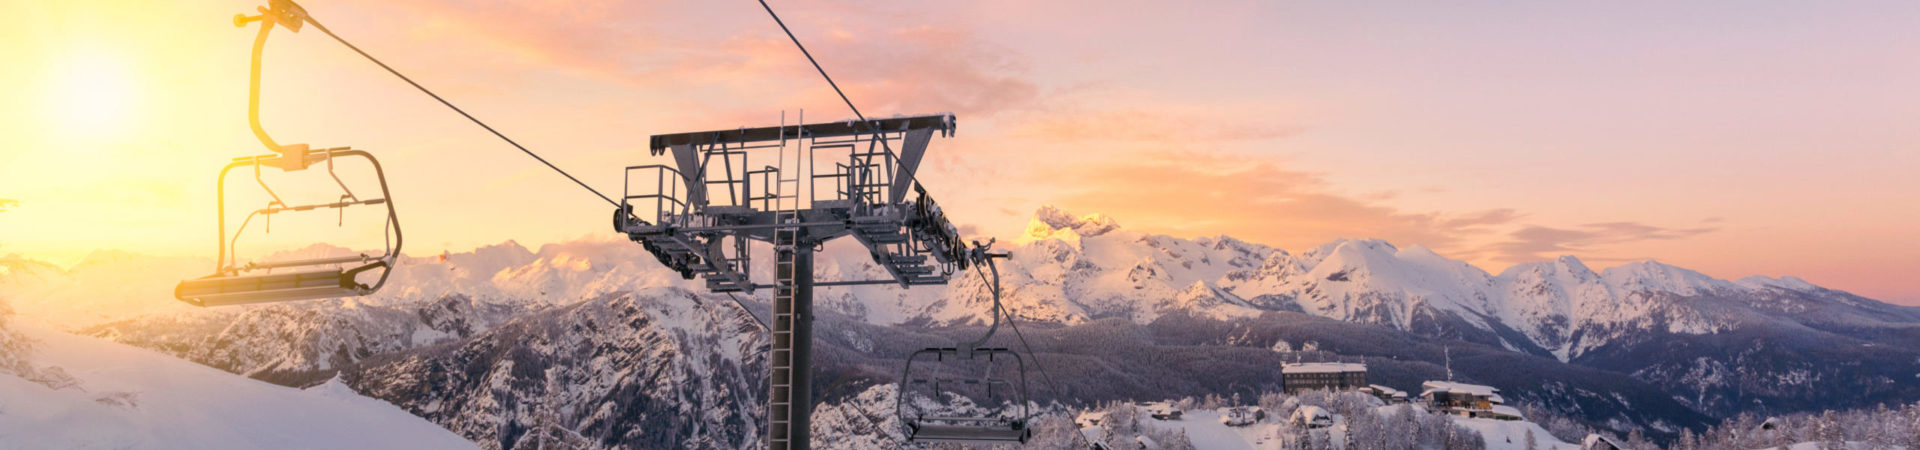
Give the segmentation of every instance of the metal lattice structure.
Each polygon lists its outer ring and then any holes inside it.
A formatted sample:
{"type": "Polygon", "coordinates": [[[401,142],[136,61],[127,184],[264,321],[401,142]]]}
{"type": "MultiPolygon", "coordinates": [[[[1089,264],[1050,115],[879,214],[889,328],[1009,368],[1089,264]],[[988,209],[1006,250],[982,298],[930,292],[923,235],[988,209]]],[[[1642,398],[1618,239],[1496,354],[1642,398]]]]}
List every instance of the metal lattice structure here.
{"type": "Polygon", "coordinates": [[[972,264],[967,245],[914,175],[933,136],[952,136],[956,120],[950,113],[874,120],[833,122],[659,135],[650,138],[651,155],[671,155],[674,164],[626,167],[626,188],[613,220],[615,229],[642,245],[662,263],[688,279],[700,277],[711,291],[753,293],[760,289],[773,288],[769,385],[769,449],[808,449],[812,292],[815,286],[892,284],[904,287],[945,284],[972,264]],[[814,281],[812,268],[815,249],[829,240],[850,236],[866,247],[875,262],[891,276],[885,279],[814,281]],[[771,284],[758,283],[750,277],[751,241],[771,242],[775,252],[775,274],[771,284]],[[768,154],[776,155],[773,165],[765,163],[768,154]]]}

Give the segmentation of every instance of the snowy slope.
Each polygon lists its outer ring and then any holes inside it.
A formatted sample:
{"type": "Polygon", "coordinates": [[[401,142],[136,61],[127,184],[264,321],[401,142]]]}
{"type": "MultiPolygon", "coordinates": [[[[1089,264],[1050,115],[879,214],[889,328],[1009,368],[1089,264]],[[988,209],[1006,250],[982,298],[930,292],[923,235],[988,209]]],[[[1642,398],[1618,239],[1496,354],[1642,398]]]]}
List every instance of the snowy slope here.
{"type": "Polygon", "coordinates": [[[1229,427],[1221,423],[1219,411],[1186,411],[1180,420],[1162,420],[1149,418],[1144,420],[1148,425],[1171,429],[1176,428],[1184,431],[1196,449],[1246,450],[1279,450],[1284,448],[1280,440],[1271,438],[1278,424],[1270,421],[1258,423],[1244,427],[1229,427]]]}
{"type": "Polygon", "coordinates": [[[11,300],[14,309],[22,316],[58,328],[67,329],[147,314],[185,312],[192,308],[180,302],[161,302],[153,300],[170,299],[174,285],[183,278],[203,276],[214,264],[209,260],[156,257],[117,251],[95,251],[71,268],[61,268],[51,264],[12,257],[0,258],[0,298],[11,300]]]}
{"type": "MultiPolygon", "coordinates": [[[[1150,426],[1184,431],[1196,449],[1210,449],[1281,450],[1287,448],[1288,442],[1277,437],[1283,418],[1273,417],[1243,427],[1228,427],[1220,422],[1221,412],[1216,410],[1185,411],[1184,417],[1174,420],[1144,419],[1143,423],[1150,426]]],[[[1488,450],[1526,450],[1525,437],[1530,430],[1535,436],[1535,449],[1548,450],[1577,450],[1578,445],[1560,441],[1539,425],[1528,421],[1503,421],[1488,419],[1454,418],[1454,423],[1481,434],[1488,450]]],[[[1330,428],[1332,436],[1341,436],[1344,425],[1343,421],[1330,428]]],[[[1383,415],[1391,414],[1392,406],[1384,406],[1379,408],[1383,415]]]]}
{"type": "Polygon", "coordinates": [[[37,341],[33,364],[60,368],[79,384],[59,389],[10,375],[0,375],[0,448],[285,448],[472,448],[472,444],[437,426],[386,403],[357,395],[336,382],[305,391],[259,382],[150,351],[33,326],[14,326],[24,335],[37,341]]]}
{"type": "Polygon", "coordinates": [[[1487,450],[1527,450],[1526,437],[1529,432],[1534,436],[1536,449],[1572,450],[1580,447],[1576,444],[1561,442],[1540,425],[1527,421],[1507,421],[1479,418],[1458,418],[1455,423],[1481,433],[1487,445],[1487,450]]]}

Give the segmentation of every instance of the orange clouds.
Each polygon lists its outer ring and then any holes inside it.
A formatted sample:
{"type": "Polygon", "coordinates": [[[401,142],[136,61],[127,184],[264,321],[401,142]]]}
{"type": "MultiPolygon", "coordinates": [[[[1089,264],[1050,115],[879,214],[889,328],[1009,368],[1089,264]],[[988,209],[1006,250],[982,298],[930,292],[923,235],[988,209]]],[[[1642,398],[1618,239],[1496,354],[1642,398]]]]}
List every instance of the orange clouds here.
{"type": "Polygon", "coordinates": [[[1109,213],[1136,229],[1187,235],[1225,234],[1292,250],[1302,250],[1339,238],[1381,238],[1400,245],[1420,245],[1496,270],[1499,263],[1531,262],[1571,253],[1596,261],[1629,259],[1609,255],[1622,244],[1685,239],[1716,231],[1713,227],[1671,228],[1621,220],[1559,228],[1521,222],[1528,214],[1508,207],[1465,211],[1411,211],[1384,203],[1395,194],[1355,195],[1340,193],[1315,173],[1287,169],[1270,160],[1189,152],[1150,152],[1116,156],[1094,164],[1057,171],[1068,191],[1057,203],[1070,210],[1109,213]]]}
{"type": "Polygon", "coordinates": [[[1439,249],[1465,249],[1498,226],[1512,223],[1520,214],[1510,209],[1492,209],[1462,213],[1408,212],[1367,199],[1338,193],[1317,174],[1285,169],[1273,163],[1256,159],[1185,152],[1161,152],[1118,158],[1069,171],[1061,171],[1072,191],[1057,203],[1071,210],[1103,212],[1126,220],[1130,227],[1165,230],[1188,235],[1221,233],[1291,249],[1304,249],[1338,238],[1380,238],[1403,244],[1420,244],[1439,249]]]}
{"type": "MultiPolygon", "coordinates": [[[[613,0],[571,1],[522,0],[489,2],[461,2],[437,0],[422,2],[368,2],[375,8],[399,7],[404,9],[405,20],[418,34],[430,36],[457,36],[464,40],[477,40],[533,63],[568,68],[595,75],[618,74],[627,71],[626,61],[653,50],[658,34],[652,27],[637,27],[619,18],[647,17],[654,13],[653,5],[643,2],[625,2],[613,0]]],[[[316,18],[327,24],[330,11],[313,10],[316,18]]]]}
{"type": "MultiPolygon", "coordinates": [[[[811,105],[834,107],[814,117],[833,119],[851,116],[799,51],[758,8],[711,8],[707,11],[681,11],[665,5],[604,1],[579,3],[522,1],[470,5],[435,2],[410,6],[428,21],[416,26],[418,32],[478,37],[489,45],[538,65],[545,65],[668,95],[662,100],[699,109],[691,114],[712,114],[718,109],[723,119],[764,121],[767,111],[811,105]],[[698,16],[700,24],[685,23],[698,16]]],[[[983,118],[1030,105],[1040,93],[1036,84],[1022,75],[1023,59],[1016,51],[986,43],[964,28],[903,20],[865,7],[823,12],[795,8],[782,17],[865,114],[884,117],[899,113],[957,112],[964,117],[983,118]]]]}
{"type": "MultiPolygon", "coordinates": [[[[1525,227],[1510,233],[1507,240],[1486,246],[1495,260],[1511,263],[1531,262],[1566,254],[1590,255],[1596,249],[1609,245],[1643,241],[1675,240],[1688,238],[1715,231],[1713,227],[1675,229],[1630,222],[1610,222],[1581,225],[1573,228],[1554,228],[1534,225],[1525,227]]],[[[1600,261],[1621,259],[1589,256],[1585,259],[1600,261]]]]}
{"type": "Polygon", "coordinates": [[[1014,134],[1024,137],[1031,137],[1063,142],[1146,141],[1158,143],[1204,141],[1253,141],[1281,138],[1296,133],[1296,128],[1277,124],[1247,120],[1243,117],[1223,117],[1231,114],[1220,112],[1206,114],[1129,107],[1115,109],[1084,111],[1071,114],[1049,114],[1026,121],[1017,127],[1014,134]]]}

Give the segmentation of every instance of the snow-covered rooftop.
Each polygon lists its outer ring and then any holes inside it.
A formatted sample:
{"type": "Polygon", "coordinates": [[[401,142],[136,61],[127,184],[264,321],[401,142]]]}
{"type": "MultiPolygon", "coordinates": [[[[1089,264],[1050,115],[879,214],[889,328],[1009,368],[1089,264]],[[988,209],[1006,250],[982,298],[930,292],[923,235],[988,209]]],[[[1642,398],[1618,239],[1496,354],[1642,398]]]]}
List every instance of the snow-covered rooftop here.
{"type": "Polygon", "coordinates": [[[1489,410],[1491,413],[1525,419],[1521,411],[1514,407],[1503,405],[1493,405],[1489,410]]]}
{"type": "Polygon", "coordinates": [[[1478,385],[1446,381],[1428,381],[1423,383],[1423,387],[1427,391],[1421,395],[1434,392],[1467,394],[1476,396],[1493,397],[1497,399],[1499,390],[1490,386],[1478,385]]]}
{"type": "Polygon", "coordinates": [[[1378,394],[1393,397],[1403,397],[1407,395],[1405,392],[1383,385],[1373,384],[1368,387],[1378,394]]]}
{"type": "Polygon", "coordinates": [[[1180,411],[1167,402],[1147,402],[1139,404],[1141,408],[1155,414],[1165,414],[1180,411]]]}
{"type": "Polygon", "coordinates": [[[1589,434],[1582,442],[1580,448],[1584,449],[1605,448],[1626,448],[1623,444],[1614,439],[1598,434],[1589,434]],[[1605,447],[1599,446],[1600,443],[1606,443],[1605,447]]]}
{"type": "Polygon", "coordinates": [[[1292,374],[1297,373],[1333,373],[1356,372],[1367,372],[1365,364],[1351,363],[1314,362],[1310,363],[1285,364],[1282,369],[1282,373],[1292,374]]]}
{"type": "Polygon", "coordinates": [[[1317,420],[1331,420],[1333,416],[1330,412],[1317,406],[1308,405],[1297,408],[1289,419],[1296,422],[1301,422],[1317,420]]]}

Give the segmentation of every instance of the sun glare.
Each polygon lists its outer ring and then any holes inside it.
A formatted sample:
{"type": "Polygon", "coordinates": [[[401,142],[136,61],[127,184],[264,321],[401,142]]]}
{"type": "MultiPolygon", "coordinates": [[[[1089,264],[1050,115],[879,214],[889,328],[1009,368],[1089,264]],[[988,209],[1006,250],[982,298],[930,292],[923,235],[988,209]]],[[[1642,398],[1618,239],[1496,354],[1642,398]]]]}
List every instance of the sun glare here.
{"type": "Polygon", "coordinates": [[[68,60],[50,67],[51,89],[46,90],[52,124],[66,137],[76,139],[124,137],[130,130],[135,108],[138,104],[138,90],[128,64],[124,61],[106,54],[75,52],[68,60]]]}

